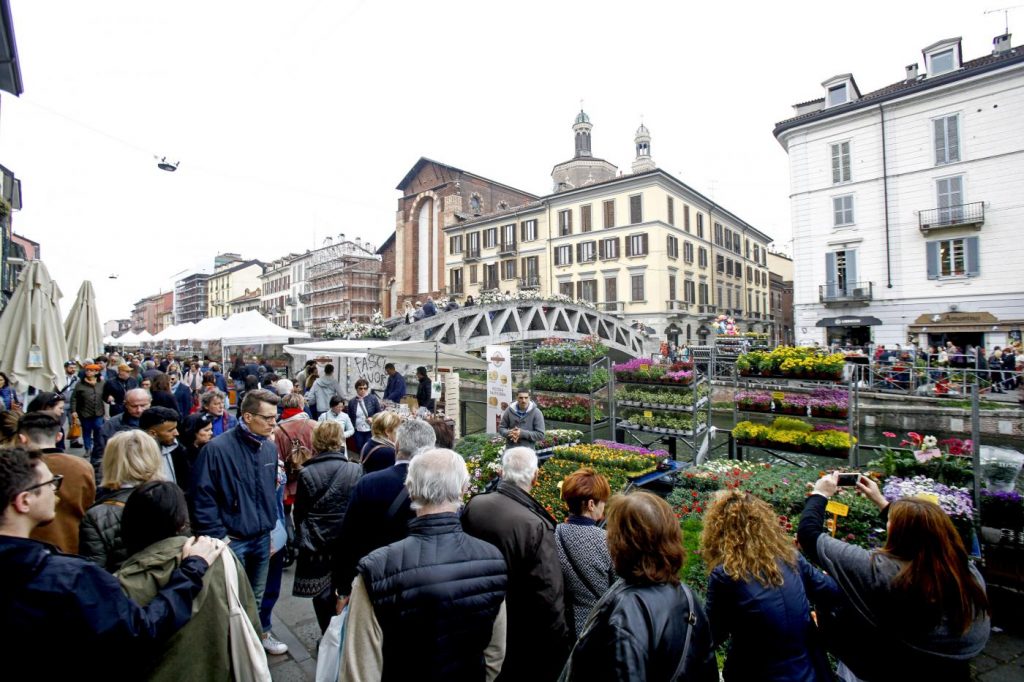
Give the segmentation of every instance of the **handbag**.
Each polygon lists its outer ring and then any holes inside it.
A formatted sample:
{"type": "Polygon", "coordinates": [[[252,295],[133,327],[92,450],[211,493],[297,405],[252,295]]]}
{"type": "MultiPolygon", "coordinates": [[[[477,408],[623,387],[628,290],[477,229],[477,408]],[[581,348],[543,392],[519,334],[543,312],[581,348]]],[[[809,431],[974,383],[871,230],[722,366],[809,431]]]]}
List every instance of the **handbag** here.
{"type": "Polygon", "coordinates": [[[348,609],[347,604],[343,609],[341,614],[333,616],[320,642],[318,650],[315,682],[337,682],[340,677],[341,658],[345,635],[345,626],[347,621],[348,609]]]}
{"type": "Polygon", "coordinates": [[[224,564],[229,606],[229,624],[228,629],[231,664],[234,680],[242,682],[272,682],[265,651],[260,638],[241,603],[238,591],[238,577],[236,561],[232,552],[221,550],[220,559],[224,564]]]}
{"type": "Polygon", "coordinates": [[[77,416],[72,416],[72,422],[68,434],[69,439],[73,440],[82,437],[82,429],[81,424],[77,416]]]}

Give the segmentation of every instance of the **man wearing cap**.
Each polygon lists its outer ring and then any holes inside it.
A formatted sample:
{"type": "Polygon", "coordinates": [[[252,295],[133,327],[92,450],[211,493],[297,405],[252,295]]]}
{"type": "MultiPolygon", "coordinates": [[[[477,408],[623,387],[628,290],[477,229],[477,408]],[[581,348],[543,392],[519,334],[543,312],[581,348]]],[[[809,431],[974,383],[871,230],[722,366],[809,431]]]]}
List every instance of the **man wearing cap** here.
{"type": "Polygon", "coordinates": [[[97,378],[102,368],[97,364],[87,364],[84,369],[85,374],[75,387],[72,396],[72,417],[77,417],[82,427],[84,444],[86,451],[91,451],[94,439],[98,437],[104,422],[105,412],[105,407],[102,394],[103,390],[103,382],[97,378]]]}
{"type": "Polygon", "coordinates": [[[103,398],[105,403],[109,404],[109,417],[117,416],[123,412],[126,393],[130,390],[139,386],[136,380],[130,377],[130,367],[126,364],[120,364],[113,379],[104,382],[103,391],[103,398]]]}

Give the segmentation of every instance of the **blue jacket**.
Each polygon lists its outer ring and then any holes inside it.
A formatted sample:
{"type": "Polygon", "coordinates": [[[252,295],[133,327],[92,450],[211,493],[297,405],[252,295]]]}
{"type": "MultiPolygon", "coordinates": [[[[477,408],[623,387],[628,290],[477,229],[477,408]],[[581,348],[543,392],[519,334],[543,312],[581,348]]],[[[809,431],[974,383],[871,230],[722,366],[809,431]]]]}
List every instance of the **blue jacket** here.
{"type": "Polygon", "coordinates": [[[190,388],[182,382],[179,382],[172,391],[172,393],[177,403],[177,410],[182,420],[190,414],[193,406],[193,394],[190,388]]]}
{"type": "Polygon", "coordinates": [[[0,637],[13,648],[20,660],[33,662],[42,667],[44,677],[55,679],[77,679],[81,677],[83,663],[105,655],[117,655],[119,670],[133,670],[132,656],[144,657],[156,645],[170,637],[191,618],[193,599],[200,593],[207,563],[198,557],[189,557],[172,574],[170,580],[147,607],[141,607],[123,594],[118,580],[101,566],[80,557],[62,554],[55,547],[33,540],[0,535],[0,605],[0,637]]]}
{"type": "Polygon", "coordinates": [[[227,395],[228,391],[226,380],[224,376],[221,372],[213,372],[215,379],[215,384],[217,388],[227,395]]]}
{"type": "MultiPolygon", "coordinates": [[[[382,407],[378,398],[372,394],[367,394],[363,400],[368,419],[369,418],[381,411],[382,407]]],[[[357,397],[351,399],[348,406],[348,413],[354,427],[356,427],[357,422],[356,413],[359,399],[357,397]]],[[[318,405],[318,411],[320,406],[318,405]]]]}
{"type": "Polygon", "coordinates": [[[385,388],[383,398],[392,402],[399,403],[406,394],[406,384],[404,376],[397,371],[389,377],[385,388]]]}
{"type": "Polygon", "coordinates": [[[780,562],[784,583],[779,587],[767,587],[755,580],[735,580],[719,565],[709,575],[706,610],[716,645],[732,636],[723,672],[724,680],[769,680],[773,682],[807,682],[832,680],[829,663],[816,635],[816,627],[810,618],[811,601],[833,603],[838,596],[838,588],[834,580],[812,566],[799,554],[795,568],[780,562]]]}
{"type": "Polygon", "coordinates": [[[258,445],[243,433],[241,427],[235,427],[210,441],[200,452],[193,470],[192,492],[195,509],[196,534],[222,538],[249,539],[271,532],[277,520],[276,485],[278,450],[269,438],[258,445]]]}
{"type": "Polygon", "coordinates": [[[239,420],[233,415],[232,415],[225,409],[224,413],[220,417],[216,417],[211,414],[213,427],[213,433],[214,437],[218,436],[236,427],[239,420]]]}

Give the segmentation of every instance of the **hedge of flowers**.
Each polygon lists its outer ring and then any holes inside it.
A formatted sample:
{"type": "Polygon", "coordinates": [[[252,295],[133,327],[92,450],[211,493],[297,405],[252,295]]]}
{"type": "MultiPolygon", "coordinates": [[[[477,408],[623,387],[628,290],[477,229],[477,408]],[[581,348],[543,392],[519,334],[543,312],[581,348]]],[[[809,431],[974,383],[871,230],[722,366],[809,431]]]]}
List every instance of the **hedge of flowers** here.
{"type": "Polygon", "coordinates": [[[690,385],[696,377],[692,362],[678,362],[671,365],[655,364],[650,358],[637,358],[627,362],[614,364],[612,368],[618,381],[638,383],[681,385],[690,385]]]}
{"type": "Polygon", "coordinates": [[[740,391],[733,397],[739,408],[746,411],[765,412],[774,412],[780,414],[834,418],[840,419],[848,417],[849,403],[848,392],[840,389],[818,388],[808,395],[785,393],[780,396],[770,391],[756,390],[740,391]]]}
{"type": "Polygon", "coordinates": [[[370,323],[351,322],[334,318],[330,319],[322,333],[323,338],[353,339],[353,340],[366,338],[381,339],[386,339],[390,337],[391,331],[383,325],[383,316],[379,310],[375,310],[372,314],[370,323]]]}
{"type": "Polygon", "coordinates": [[[980,496],[982,525],[1019,531],[1024,529],[1024,498],[1017,490],[1001,491],[983,489],[980,496]]]}
{"type": "Polygon", "coordinates": [[[689,434],[694,430],[695,423],[700,426],[705,425],[707,421],[707,412],[699,412],[694,415],[684,413],[640,411],[625,409],[619,426],[626,428],[639,428],[650,431],[672,433],[678,432],[689,434]]]}
{"type": "Polygon", "coordinates": [[[604,357],[608,354],[608,348],[594,337],[588,336],[581,340],[571,342],[560,339],[550,339],[543,341],[539,347],[533,351],[533,359],[536,364],[543,365],[558,365],[587,366],[604,357]]]}
{"type": "Polygon", "coordinates": [[[946,514],[955,521],[970,522],[973,514],[973,504],[971,492],[965,488],[944,485],[924,476],[915,476],[911,478],[887,477],[882,492],[886,499],[893,501],[900,499],[927,496],[933,497],[946,514]]]}
{"type": "Polygon", "coordinates": [[[603,420],[605,415],[602,405],[597,401],[593,401],[583,396],[551,396],[539,394],[535,396],[535,402],[542,412],[546,420],[574,423],[587,424],[603,420]]]}
{"type": "Polygon", "coordinates": [[[596,310],[595,304],[589,301],[574,298],[561,294],[550,294],[546,296],[541,296],[536,291],[522,291],[503,293],[499,291],[488,291],[481,293],[475,301],[479,305],[498,303],[511,303],[539,301],[543,302],[569,304],[580,306],[596,310]]]}
{"type": "Polygon", "coordinates": [[[787,451],[838,457],[846,456],[854,440],[846,430],[826,427],[822,430],[814,430],[814,426],[792,419],[780,417],[771,425],[760,424],[748,421],[739,422],[733,429],[733,435],[740,444],[782,449],[787,451]]]}
{"type": "Polygon", "coordinates": [[[563,373],[549,372],[544,372],[534,375],[531,381],[532,388],[538,390],[574,393],[591,393],[605,386],[609,381],[609,372],[603,368],[598,368],[587,372],[567,372],[563,373]]]}
{"type": "MultiPolygon", "coordinates": [[[[615,397],[619,405],[630,406],[648,407],[661,409],[674,408],[688,408],[694,405],[694,393],[690,391],[647,389],[622,386],[616,390],[615,397]]],[[[710,395],[710,386],[703,384],[697,388],[697,396],[698,400],[710,395]]]]}
{"type": "MultiPolygon", "coordinates": [[[[501,455],[504,449],[504,437],[487,434],[471,434],[460,439],[454,448],[465,460],[470,476],[470,495],[481,493],[500,473],[501,455]]],[[[582,431],[571,429],[548,429],[545,434],[545,438],[537,443],[537,449],[541,450],[582,441],[583,435],[582,431]]]]}
{"type": "MultiPolygon", "coordinates": [[[[916,476],[924,476],[949,485],[968,485],[973,479],[972,454],[973,446],[972,441],[953,438],[940,441],[933,436],[926,436],[910,431],[905,438],[900,440],[898,448],[887,444],[882,450],[878,459],[869,462],[869,466],[880,469],[885,475],[909,478],[916,476]]],[[[883,436],[890,442],[894,442],[898,437],[894,432],[883,432],[883,436]]]]}
{"type": "Polygon", "coordinates": [[[844,354],[838,353],[829,355],[811,347],[794,347],[782,346],[770,351],[751,351],[740,356],[735,364],[741,376],[780,376],[790,378],[798,378],[832,380],[838,380],[842,378],[845,361],[844,354]]]}

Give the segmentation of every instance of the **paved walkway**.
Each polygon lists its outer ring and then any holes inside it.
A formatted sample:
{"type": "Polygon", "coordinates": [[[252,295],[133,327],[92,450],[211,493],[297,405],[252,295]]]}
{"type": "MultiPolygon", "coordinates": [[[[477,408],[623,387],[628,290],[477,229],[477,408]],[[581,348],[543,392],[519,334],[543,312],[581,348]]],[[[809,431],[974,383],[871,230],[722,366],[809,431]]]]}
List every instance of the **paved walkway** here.
{"type": "MultiPolygon", "coordinates": [[[[276,637],[290,646],[288,654],[270,657],[270,668],[274,682],[309,682],[315,679],[316,647],[320,635],[310,599],[290,597],[294,571],[294,566],[286,569],[282,586],[282,596],[275,609],[273,630],[276,637]]],[[[994,632],[983,654],[976,658],[974,679],[978,682],[1022,682],[1024,678],[1024,630],[1013,633],[1000,631],[994,632]]]]}

